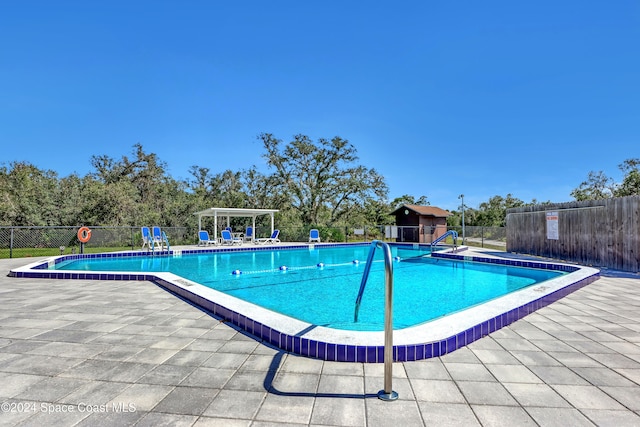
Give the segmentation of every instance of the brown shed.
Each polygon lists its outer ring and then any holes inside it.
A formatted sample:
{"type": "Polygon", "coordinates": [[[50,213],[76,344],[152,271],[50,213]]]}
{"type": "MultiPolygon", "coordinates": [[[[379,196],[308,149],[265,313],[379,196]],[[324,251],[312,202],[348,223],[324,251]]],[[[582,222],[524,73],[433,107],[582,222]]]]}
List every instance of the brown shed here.
{"type": "Polygon", "coordinates": [[[396,216],[396,226],[398,226],[398,241],[407,242],[430,243],[445,233],[447,230],[446,218],[452,214],[450,212],[434,206],[422,206],[418,205],[404,204],[389,214],[396,216]]]}

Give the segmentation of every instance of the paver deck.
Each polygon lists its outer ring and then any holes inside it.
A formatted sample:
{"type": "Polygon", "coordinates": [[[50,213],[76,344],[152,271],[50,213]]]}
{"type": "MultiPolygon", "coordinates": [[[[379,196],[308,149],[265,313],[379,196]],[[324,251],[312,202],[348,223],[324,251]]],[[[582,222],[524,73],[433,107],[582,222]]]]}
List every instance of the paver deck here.
{"type": "Polygon", "coordinates": [[[0,426],[93,426],[100,425],[127,426],[268,426],[272,425],[329,426],[495,426],[568,426],[591,425],[640,426],[640,275],[604,273],[602,278],[557,302],[463,348],[439,358],[394,364],[393,389],[399,393],[399,400],[385,403],[375,396],[383,386],[383,365],[320,361],[292,355],[263,344],[149,282],[20,279],[5,277],[10,269],[29,263],[27,259],[0,260],[0,426]]]}

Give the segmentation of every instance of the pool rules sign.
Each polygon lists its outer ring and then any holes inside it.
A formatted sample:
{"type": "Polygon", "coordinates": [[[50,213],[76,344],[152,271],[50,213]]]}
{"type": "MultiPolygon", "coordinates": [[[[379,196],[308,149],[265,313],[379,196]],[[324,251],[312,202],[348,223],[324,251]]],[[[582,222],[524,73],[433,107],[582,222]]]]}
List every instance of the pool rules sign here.
{"type": "Polygon", "coordinates": [[[559,240],[558,223],[558,211],[551,211],[546,213],[546,220],[547,240],[559,240]]]}

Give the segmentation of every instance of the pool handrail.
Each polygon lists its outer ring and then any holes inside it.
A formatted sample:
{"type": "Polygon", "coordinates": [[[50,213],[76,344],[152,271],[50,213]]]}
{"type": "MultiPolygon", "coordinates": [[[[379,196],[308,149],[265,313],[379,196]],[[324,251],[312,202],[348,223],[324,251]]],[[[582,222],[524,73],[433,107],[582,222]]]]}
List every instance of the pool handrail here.
{"type": "Polygon", "coordinates": [[[449,230],[439,237],[433,241],[431,243],[431,252],[433,252],[433,247],[439,243],[444,240],[449,236],[452,236],[454,244],[454,248],[458,247],[457,246],[458,233],[454,230],[449,230]]]}
{"type": "Polygon", "coordinates": [[[368,278],[370,270],[372,264],[376,249],[378,240],[374,240],[371,244],[367,260],[365,265],[365,269],[362,277],[360,286],[355,303],[354,318],[354,322],[355,324],[358,320],[359,309],[368,278]]]}
{"type": "Polygon", "coordinates": [[[379,240],[374,240],[371,244],[360,287],[356,300],[354,316],[354,322],[357,322],[359,309],[362,298],[375,253],[375,251],[378,246],[382,247],[383,251],[385,267],[385,304],[384,337],[384,389],[378,392],[378,398],[384,401],[393,401],[398,399],[398,393],[392,390],[393,343],[393,264],[390,247],[387,243],[379,240]]]}
{"type": "Polygon", "coordinates": [[[162,238],[167,247],[167,249],[170,253],[171,250],[168,237],[165,231],[162,231],[162,238]]]}

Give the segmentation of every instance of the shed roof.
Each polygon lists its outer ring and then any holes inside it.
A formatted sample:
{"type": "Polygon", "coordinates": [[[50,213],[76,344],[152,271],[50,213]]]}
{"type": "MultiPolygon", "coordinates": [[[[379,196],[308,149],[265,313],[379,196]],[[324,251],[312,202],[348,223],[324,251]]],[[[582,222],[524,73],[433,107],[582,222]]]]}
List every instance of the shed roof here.
{"type": "Polygon", "coordinates": [[[407,209],[417,214],[422,216],[445,217],[452,215],[450,212],[434,206],[425,206],[408,204],[404,204],[398,208],[391,213],[392,216],[407,209]]]}

